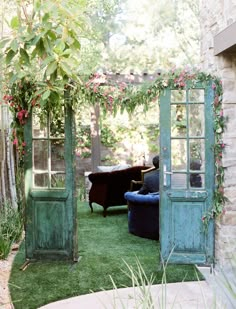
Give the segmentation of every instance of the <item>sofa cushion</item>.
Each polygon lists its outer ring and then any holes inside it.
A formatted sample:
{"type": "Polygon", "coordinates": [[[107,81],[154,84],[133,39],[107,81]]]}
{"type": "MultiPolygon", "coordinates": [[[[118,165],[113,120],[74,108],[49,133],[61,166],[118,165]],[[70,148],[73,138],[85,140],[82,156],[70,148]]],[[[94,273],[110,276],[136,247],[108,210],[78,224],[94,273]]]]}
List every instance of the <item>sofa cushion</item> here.
{"type": "Polygon", "coordinates": [[[117,164],[119,165],[107,166],[97,166],[98,173],[99,172],[110,172],[120,170],[126,169],[132,166],[128,164],[117,164]]]}

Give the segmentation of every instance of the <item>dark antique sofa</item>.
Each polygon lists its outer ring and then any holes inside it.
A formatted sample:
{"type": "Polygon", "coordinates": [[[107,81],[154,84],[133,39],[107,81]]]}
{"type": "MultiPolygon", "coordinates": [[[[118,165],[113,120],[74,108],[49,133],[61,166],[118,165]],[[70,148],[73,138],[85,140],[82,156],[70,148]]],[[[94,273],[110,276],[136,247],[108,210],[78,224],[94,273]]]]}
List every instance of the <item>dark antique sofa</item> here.
{"type": "Polygon", "coordinates": [[[124,193],[130,190],[131,181],[134,180],[141,181],[141,171],[150,168],[149,166],[135,166],[120,170],[108,172],[103,172],[91,173],[88,177],[92,184],[91,188],[89,192],[89,204],[92,213],[93,211],[92,203],[96,203],[100,205],[104,208],[103,215],[106,216],[106,212],[108,207],[123,205],[127,205],[126,199],[124,197],[124,193]]]}

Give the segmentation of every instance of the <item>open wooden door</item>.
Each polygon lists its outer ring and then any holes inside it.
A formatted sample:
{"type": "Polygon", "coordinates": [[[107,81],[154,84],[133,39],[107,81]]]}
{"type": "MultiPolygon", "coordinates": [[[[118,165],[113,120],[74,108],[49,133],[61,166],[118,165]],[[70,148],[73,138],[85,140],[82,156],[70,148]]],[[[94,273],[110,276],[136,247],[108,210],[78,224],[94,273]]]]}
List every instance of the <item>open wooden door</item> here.
{"type": "Polygon", "coordinates": [[[77,260],[78,251],[77,244],[77,209],[75,193],[75,168],[74,145],[75,128],[72,109],[63,107],[60,113],[56,114],[51,112],[47,113],[43,112],[39,109],[35,108],[33,113],[30,117],[25,126],[26,153],[25,158],[25,193],[26,197],[25,234],[26,259],[58,259],[77,260]]]}
{"type": "Polygon", "coordinates": [[[213,128],[214,122],[212,101],[213,103],[213,92],[211,82],[206,85],[196,84],[194,89],[187,88],[180,90],[167,88],[160,99],[160,188],[160,232],[161,254],[164,260],[169,259],[169,263],[209,264],[213,262],[214,254],[214,227],[213,220],[210,221],[206,231],[204,229],[202,218],[207,210],[211,208],[213,201],[214,179],[214,155],[213,151],[214,139],[214,132],[213,128]]]}

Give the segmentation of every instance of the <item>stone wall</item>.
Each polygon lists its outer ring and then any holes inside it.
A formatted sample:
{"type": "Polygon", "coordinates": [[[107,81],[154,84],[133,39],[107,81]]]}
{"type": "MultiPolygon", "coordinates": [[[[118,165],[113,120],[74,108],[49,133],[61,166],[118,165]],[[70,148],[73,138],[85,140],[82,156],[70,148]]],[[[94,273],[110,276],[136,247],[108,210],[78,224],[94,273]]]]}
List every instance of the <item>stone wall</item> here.
{"type": "Polygon", "coordinates": [[[216,221],[215,244],[215,252],[216,262],[220,265],[227,265],[232,257],[236,255],[236,120],[236,53],[228,54],[223,53],[218,56],[214,56],[214,36],[236,21],[236,0],[228,1],[230,0],[202,0],[200,17],[201,16],[202,37],[201,42],[201,61],[202,69],[215,74],[222,79],[223,87],[223,105],[224,115],[228,117],[227,129],[224,134],[223,138],[226,148],[223,157],[223,166],[226,168],[225,173],[225,194],[229,201],[226,205],[224,214],[216,221]]]}

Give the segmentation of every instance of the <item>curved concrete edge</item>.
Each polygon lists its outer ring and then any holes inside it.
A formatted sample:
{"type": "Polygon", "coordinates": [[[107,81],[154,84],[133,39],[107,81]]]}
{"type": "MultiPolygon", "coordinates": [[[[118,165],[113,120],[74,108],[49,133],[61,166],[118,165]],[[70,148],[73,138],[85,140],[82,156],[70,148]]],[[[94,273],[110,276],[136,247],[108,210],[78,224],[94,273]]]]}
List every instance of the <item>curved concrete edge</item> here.
{"type": "Polygon", "coordinates": [[[138,305],[144,297],[144,295],[151,295],[150,301],[154,302],[154,308],[169,308],[177,306],[179,308],[185,309],[202,308],[225,308],[225,307],[221,300],[217,299],[216,293],[213,291],[205,281],[197,281],[193,282],[170,283],[165,285],[155,285],[138,288],[140,287],[132,288],[125,288],[107,291],[103,291],[79,296],[51,303],[39,308],[40,309],[83,309],[94,308],[98,309],[123,308],[137,308],[138,305]]]}

